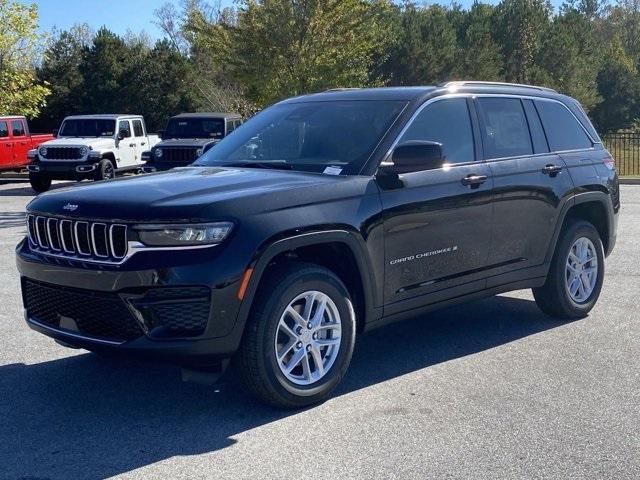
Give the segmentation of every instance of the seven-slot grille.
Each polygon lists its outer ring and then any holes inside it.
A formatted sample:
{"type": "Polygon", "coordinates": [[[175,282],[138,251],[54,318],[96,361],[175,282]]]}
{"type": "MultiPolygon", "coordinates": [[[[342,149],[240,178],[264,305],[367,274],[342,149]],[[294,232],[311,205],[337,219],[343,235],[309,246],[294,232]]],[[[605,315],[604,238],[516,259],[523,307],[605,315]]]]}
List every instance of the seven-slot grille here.
{"type": "Polygon", "coordinates": [[[166,162],[181,162],[185,164],[189,164],[193,162],[197,159],[197,152],[198,148],[177,148],[174,147],[170,148],[162,148],[162,157],[160,157],[159,161],[166,162]]]}
{"type": "Polygon", "coordinates": [[[119,263],[126,257],[128,249],[127,236],[127,226],[120,224],[110,224],[99,222],[90,222],[29,214],[27,218],[28,232],[31,248],[41,253],[59,256],[72,259],[86,260],[105,263],[119,263]]]}
{"type": "Polygon", "coordinates": [[[80,147],[47,147],[47,151],[45,156],[43,157],[49,160],[76,160],[82,158],[81,149],[80,147]]]}

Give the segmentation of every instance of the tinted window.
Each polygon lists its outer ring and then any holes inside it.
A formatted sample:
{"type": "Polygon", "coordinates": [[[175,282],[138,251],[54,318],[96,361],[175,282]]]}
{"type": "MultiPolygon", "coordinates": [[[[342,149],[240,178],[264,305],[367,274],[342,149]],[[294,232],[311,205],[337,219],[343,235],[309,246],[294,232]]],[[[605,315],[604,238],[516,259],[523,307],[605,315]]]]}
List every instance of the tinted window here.
{"type": "Polygon", "coordinates": [[[0,121],[0,138],[3,137],[8,137],[8,131],[7,122],[5,121],[0,121]]]}
{"type": "Polygon", "coordinates": [[[130,125],[128,121],[120,121],[118,124],[118,134],[122,134],[123,138],[127,138],[132,136],[131,135],[130,125]]]}
{"type": "Polygon", "coordinates": [[[63,137],[111,137],[114,135],[115,121],[106,119],[87,119],[68,119],[64,121],[59,132],[58,136],[63,137]]]}
{"type": "Polygon", "coordinates": [[[229,120],[228,119],[226,123],[227,125],[227,134],[231,133],[235,128],[235,121],[229,120]]]}
{"type": "Polygon", "coordinates": [[[486,158],[497,158],[528,155],[533,153],[532,144],[527,122],[521,101],[513,98],[479,98],[478,102],[483,120],[482,132],[483,138],[483,145],[486,158]]]}
{"type": "Polygon", "coordinates": [[[591,148],[593,145],[587,134],[569,110],[560,103],[552,101],[536,101],[535,103],[541,118],[551,150],[556,151],[573,150],[578,149],[591,148]]]}
{"type": "Polygon", "coordinates": [[[468,107],[466,99],[462,98],[437,101],[425,107],[418,115],[402,137],[400,143],[415,140],[420,140],[437,142],[442,144],[443,153],[446,163],[458,163],[474,161],[475,157],[473,136],[468,107]]]}
{"type": "Polygon", "coordinates": [[[140,137],[144,136],[144,132],[142,122],[141,120],[134,120],[132,121],[133,125],[134,133],[136,137],[140,137]]]}
{"type": "Polygon", "coordinates": [[[13,136],[24,136],[25,134],[24,126],[22,121],[20,120],[13,120],[12,123],[13,136]]]}
{"type": "Polygon", "coordinates": [[[335,100],[337,101],[296,102],[277,104],[260,112],[231,135],[226,137],[197,161],[196,165],[234,165],[280,168],[318,172],[324,172],[327,166],[335,166],[346,174],[358,173],[392,123],[406,106],[406,101],[335,100]]]}
{"type": "Polygon", "coordinates": [[[523,104],[526,114],[534,149],[534,153],[547,153],[549,150],[545,134],[538,114],[532,100],[524,99],[523,104]]]}
{"type": "Polygon", "coordinates": [[[194,117],[195,118],[182,117],[170,119],[164,134],[164,138],[222,138],[224,135],[224,127],[225,123],[224,119],[217,119],[194,117]]]}

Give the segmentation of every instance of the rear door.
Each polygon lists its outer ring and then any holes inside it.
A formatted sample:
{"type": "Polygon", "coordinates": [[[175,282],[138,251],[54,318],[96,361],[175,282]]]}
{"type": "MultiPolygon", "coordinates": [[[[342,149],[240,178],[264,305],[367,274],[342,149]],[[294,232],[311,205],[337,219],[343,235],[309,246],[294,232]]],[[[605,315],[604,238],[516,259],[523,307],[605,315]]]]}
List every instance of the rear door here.
{"type": "Polygon", "coordinates": [[[446,165],[439,169],[402,174],[398,183],[387,185],[378,180],[381,191],[385,240],[385,314],[393,314],[446,298],[482,288],[482,271],[486,266],[490,243],[491,225],[491,192],[492,182],[489,168],[479,157],[479,150],[474,140],[477,136],[477,127],[471,101],[465,97],[460,96],[452,98],[438,98],[426,104],[401,136],[398,143],[414,140],[436,141],[442,144],[446,165]],[[476,182],[469,184],[468,178],[475,178],[476,182]]]}
{"type": "Polygon", "coordinates": [[[11,126],[13,146],[13,159],[12,163],[15,167],[27,164],[27,153],[30,148],[30,144],[24,119],[13,119],[11,122],[11,126]]]}
{"type": "Polygon", "coordinates": [[[140,119],[134,119],[131,121],[133,129],[133,143],[135,143],[135,163],[141,163],[142,152],[149,150],[148,145],[147,146],[148,141],[142,120],[140,119]]]}
{"type": "MultiPolygon", "coordinates": [[[[571,178],[563,168],[563,161],[557,154],[551,153],[532,99],[502,96],[479,96],[476,100],[480,121],[484,157],[490,168],[494,179],[493,201],[494,211],[491,246],[488,263],[492,268],[493,275],[539,265],[543,263],[557,220],[564,194],[572,188],[571,178]]],[[[489,287],[501,279],[489,280],[489,287]]]]}
{"type": "Polygon", "coordinates": [[[9,122],[6,120],[0,120],[0,169],[2,169],[11,166],[13,163],[13,144],[12,140],[10,136],[9,127],[9,122]]]}

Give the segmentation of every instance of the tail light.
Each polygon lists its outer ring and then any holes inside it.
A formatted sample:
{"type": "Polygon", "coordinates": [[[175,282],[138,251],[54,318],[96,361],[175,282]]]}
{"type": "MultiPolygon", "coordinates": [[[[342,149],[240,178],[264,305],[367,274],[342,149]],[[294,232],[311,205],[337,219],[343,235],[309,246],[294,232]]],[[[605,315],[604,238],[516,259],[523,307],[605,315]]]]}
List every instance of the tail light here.
{"type": "Polygon", "coordinates": [[[614,170],[615,168],[615,160],[610,156],[603,159],[603,164],[610,170],[614,170]]]}

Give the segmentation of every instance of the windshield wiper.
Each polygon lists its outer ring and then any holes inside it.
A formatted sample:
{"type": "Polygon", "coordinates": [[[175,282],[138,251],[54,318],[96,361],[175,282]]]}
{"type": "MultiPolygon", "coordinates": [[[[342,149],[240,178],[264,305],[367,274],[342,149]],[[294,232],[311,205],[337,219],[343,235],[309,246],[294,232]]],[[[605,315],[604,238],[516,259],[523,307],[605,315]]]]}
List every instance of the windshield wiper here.
{"type": "Polygon", "coordinates": [[[245,161],[239,161],[241,162],[222,163],[217,166],[224,167],[235,167],[250,168],[273,169],[277,169],[292,170],[293,166],[285,162],[267,162],[245,161]]]}

